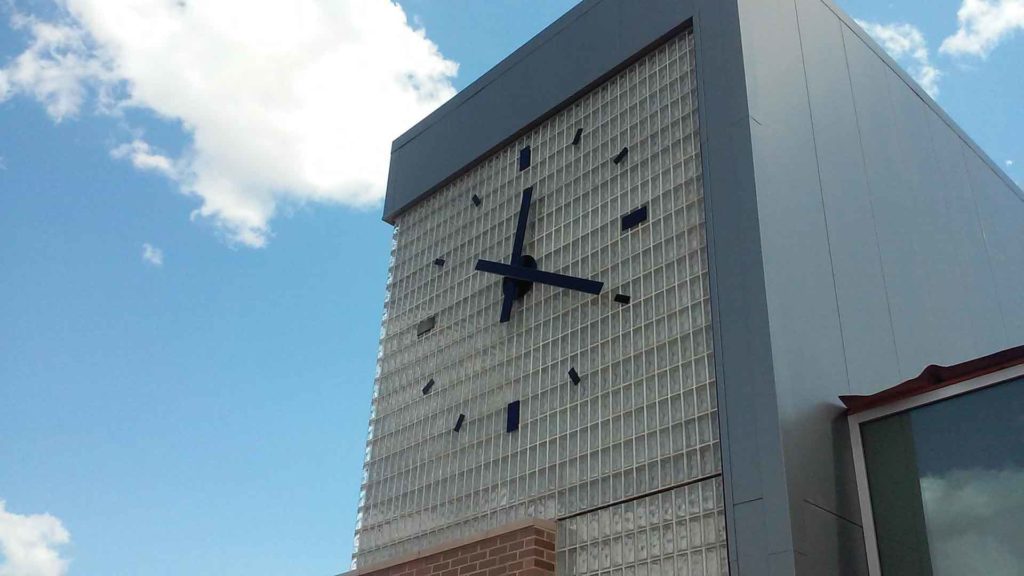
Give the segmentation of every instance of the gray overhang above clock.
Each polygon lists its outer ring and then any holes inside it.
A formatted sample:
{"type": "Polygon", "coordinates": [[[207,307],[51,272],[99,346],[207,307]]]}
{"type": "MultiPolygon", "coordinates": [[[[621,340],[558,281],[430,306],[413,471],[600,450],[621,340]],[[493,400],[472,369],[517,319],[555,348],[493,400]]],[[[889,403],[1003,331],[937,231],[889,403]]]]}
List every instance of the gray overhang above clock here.
{"type": "MultiPolygon", "coordinates": [[[[585,0],[393,142],[383,219],[393,224],[397,216],[481,161],[499,148],[508,144],[586,90],[616,73],[670,34],[681,29],[707,0],[585,0]]],[[[575,136],[581,127],[572,125],[562,141],[580,145],[575,136]]]]}
{"type": "MultiPolygon", "coordinates": [[[[714,53],[702,73],[704,86],[715,92],[716,110],[708,110],[708,120],[730,127],[752,113],[747,101],[739,30],[729,27],[736,23],[737,3],[717,0],[585,0],[394,141],[382,220],[394,224],[398,215],[520,136],[579,95],[616,72],[675,31],[696,19],[704,51],[714,53]]],[[[924,102],[988,164],[1008,186],[1020,189],[923,91],[918,91],[924,102]]],[[[913,82],[842,10],[831,8],[837,18],[846,21],[860,38],[906,82],[913,82]]],[[[724,170],[737,172],[742,161],[735,153],[719,158],[724,170]]],[[[783,34],[769,22],[750,22],[763,32],[783,34]]],[[[573,126],[567,138],[580,128],[573,126]]],[[[833,0],[822,0],[827,7],[833,0]]]]}

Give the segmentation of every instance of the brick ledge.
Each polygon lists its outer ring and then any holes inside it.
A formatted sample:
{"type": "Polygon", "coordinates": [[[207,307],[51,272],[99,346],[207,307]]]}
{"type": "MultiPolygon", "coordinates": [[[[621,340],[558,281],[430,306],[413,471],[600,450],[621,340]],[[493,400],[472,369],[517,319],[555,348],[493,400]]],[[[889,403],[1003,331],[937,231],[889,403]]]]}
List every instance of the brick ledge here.
{"type": "Polygon", "coordinates": [[[528,519],[510,523],[477,535],[451,541],[387,561],[343,573],[337,576],[359,576],[385,570],[392,567],[467,546],[481,541],[527,528],[534,527],[553,532],[557,531],[556,521],[542,519],[528,519]]]}

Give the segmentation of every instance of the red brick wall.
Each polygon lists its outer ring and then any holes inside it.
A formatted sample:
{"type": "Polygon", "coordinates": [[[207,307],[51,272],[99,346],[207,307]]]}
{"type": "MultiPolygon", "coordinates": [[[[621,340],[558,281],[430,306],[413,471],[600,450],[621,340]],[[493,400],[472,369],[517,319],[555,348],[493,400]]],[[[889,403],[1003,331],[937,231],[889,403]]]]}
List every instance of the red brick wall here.
{"type": "Polygon", "coordinates": [[[553,576],[555,572],[555,524],[547,521],[531,521],[517,523],[479,536],[424,551],[416,555],[377,566],[371,566],[348,573],[344,576],[553,576]]]}

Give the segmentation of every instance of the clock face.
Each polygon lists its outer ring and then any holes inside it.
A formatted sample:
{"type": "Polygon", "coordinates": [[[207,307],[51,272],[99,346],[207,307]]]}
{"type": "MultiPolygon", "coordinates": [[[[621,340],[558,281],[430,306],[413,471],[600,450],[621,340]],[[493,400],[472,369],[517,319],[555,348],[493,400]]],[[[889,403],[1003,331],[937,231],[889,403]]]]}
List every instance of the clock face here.
{"type": "Polygon", "coordinates": [[[692,32],[683,32],[401,215],[396,226],[357,536],[357,561],[374,562],[529,517],[562,518],[716,474],[720,471],[696,90],[692,32]]]}

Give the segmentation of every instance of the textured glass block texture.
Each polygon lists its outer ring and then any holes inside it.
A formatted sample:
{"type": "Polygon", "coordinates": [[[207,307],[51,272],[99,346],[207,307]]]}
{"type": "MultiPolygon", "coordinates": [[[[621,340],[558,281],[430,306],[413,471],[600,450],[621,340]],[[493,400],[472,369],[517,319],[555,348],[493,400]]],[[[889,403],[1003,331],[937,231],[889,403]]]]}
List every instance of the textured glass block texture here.
{"type": "Polygon", "coordinates": [[[717,475],[721,467],[717,423],[693,36],[684,31],[399,216],[396,223],[356,538],[356,562],[364,566],[529,517],[558,519],[717,475]],[[478,258],[508,263],[524,188],[535,188],[524,248],[542,270],[605,282],[604,293],[594,296],[538,284],[514,306],[510,323],[501,324],[502,278],[474,270],[478,258]],[[646,205],[650,219],[623,232],[621,217],[646,205]],[[521,401],[519,429],[507,433],[506,409],[513,401],[521,401]],[[417,325],[430,316],[437,320],[431,332],[418,336],[417,325]],[[530,166],[519,171],[520,151],[530,146],[530,166]],[[626,146],[630,154],[618,165],[612,161],[626,146]],[[631,296],[628,306],[614,301],[616,293],[631,296]],[[567,376],[571,366],[580,374],[578,386],[567,376]],[[467,415],[459,433],[452,431],[460,414],[467,415]],[[421,391],[430,378],[436,382],[427,396],[421,391]]]}
{"type": "Polygon", "coordinates": [[[721,476],[701,482],[570,518],[558,523],[556,559],[556,573],[560,576],[723,576],[728,574],[725,518],[722,510],[724,501],[721,476]]]}

